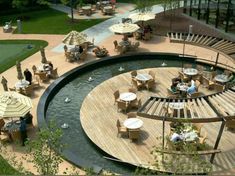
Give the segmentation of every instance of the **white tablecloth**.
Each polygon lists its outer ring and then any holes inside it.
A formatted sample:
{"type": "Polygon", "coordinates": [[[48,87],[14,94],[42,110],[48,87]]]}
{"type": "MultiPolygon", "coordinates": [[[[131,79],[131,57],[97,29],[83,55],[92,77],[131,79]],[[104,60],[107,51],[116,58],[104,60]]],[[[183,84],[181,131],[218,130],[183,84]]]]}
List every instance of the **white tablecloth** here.
{"type": "Polygon", "coordinates": [[[120,96],[120,100],[130,102],[128,101],[132,101],[136,99],[137,97],[138,96],[134,93],[130,92],[125,92],[127,93],[121,93],[120,96]]]}
{"type": "Polygon", "coordinates": [[[137,129],[142,127],[143,125],[143,121],[141,119],[135,118],[130,118],[125,120],[123,125],[127,128],[130,129],[137,129]]]}
{"type": "Polygon", "coordinates": [[[193,68],[187,68],[183,70],[183,73],[189,76],[193,76],[198,74],[198,70],[193,68]]]}
{"type": "Polygon", "coordinates": [[[137,80],[142,81],[144,82],[149,80],[152,79],[152,76],[146,73],[142,74],[140,74],[138,73],[136,77],[137,80]]]}
{"type": "Polygon", "coordinates": [[[17,82],[16,83],[15,85],[16,89],[24,88],[29,86],[29,82],[25,80],[21,80],[17,82]]]}
{"type": "Polygon", "coordinates": [[[177,89],[181,91],[187,91],[188,87],[185,83],[180,83],[178,84],[177,85],[177,89]]]}
{"type": "Polygon", "coordinates": [[[223,74],[218,74],[220,75],[217,75],[214,77],[215,81],[222,83],[225,83],[229,81],[228,76],[223,74]]]}

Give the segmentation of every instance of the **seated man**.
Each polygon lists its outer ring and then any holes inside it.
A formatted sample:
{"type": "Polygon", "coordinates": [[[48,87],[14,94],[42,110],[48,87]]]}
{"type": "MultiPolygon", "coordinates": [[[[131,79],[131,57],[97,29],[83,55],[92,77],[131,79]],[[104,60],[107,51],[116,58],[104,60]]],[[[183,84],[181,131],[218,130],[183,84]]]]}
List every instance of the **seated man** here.
{"type": "Polygon", "coordinates": [[[188,95],[189,94],[192,94],[196,92],[196,86],[194,84],[190,84],[187,90],[188,95]]]}

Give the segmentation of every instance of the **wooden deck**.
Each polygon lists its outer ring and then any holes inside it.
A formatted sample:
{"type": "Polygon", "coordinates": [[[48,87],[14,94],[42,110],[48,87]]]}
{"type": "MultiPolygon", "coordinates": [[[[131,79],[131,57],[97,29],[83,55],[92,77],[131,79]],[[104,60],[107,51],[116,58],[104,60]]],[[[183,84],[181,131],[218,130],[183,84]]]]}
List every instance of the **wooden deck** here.
{"type": "MultiPolygon", "coordinates": [[[[126,138],[117,136],[116,122],[118,118],[122,122],[127,118],[126,114],[117,111],[117,107],[114,103],[114,98],[113,94],[116,90],[120,90],[120,92],[126,92],[131,86],[131,77],[130,73],[125,73],[105,81],[93,89],[86,97],[82,105],[80,113],[80,118],[83,129],[87,135],[97,146],[110,155],[125,162],[137,165],[148,166],[154,163],[154,159],[152,154],[150,154],[154,146],[160,146],[161,140],[157,140],[157,138],[162,136],[162,121],[147,118],[139,117],[145,123],[141,129],[141,137],[137,142],[133,142],[126,138]]],[[[179,68],[155,68],[153,69],[156,73],[156,89],[153,91],[142,90],[137,92],[137,97],[139,98],[144,102],[151,96],[166,97],[167,93],[167,89],[171,84],[171,79],[178,75],[179,68]]],[[[235,157],[233,157],[233,152],[235,155],[235,141],[231,139],[235,138],[235,133],[225,130],[222,137],[219,147],[222,151],[222,153],[218,154],[215,159],[214,171],[225,170],[234,167],[235,157]]],[[[208,135],[207,144],[213,146],[215,142],[221,123],[221,122],[203,124],[202,132],[206,131],[208,135]]],[[[203,94],[208,95],[215,92],[209,92],[206,88],[201,88],[200,90],[203,94]]],[[[166,124],[166,133],[169,133],[169,126],[167,121],[166,124]]],[[[137,71],[144,73],[149,71],[150,69],[137,71]]],[[[165,170],[163,168],[159,170],[165,170]]],[[[201,111],[202,115],[203,111],[201,111]]]]}

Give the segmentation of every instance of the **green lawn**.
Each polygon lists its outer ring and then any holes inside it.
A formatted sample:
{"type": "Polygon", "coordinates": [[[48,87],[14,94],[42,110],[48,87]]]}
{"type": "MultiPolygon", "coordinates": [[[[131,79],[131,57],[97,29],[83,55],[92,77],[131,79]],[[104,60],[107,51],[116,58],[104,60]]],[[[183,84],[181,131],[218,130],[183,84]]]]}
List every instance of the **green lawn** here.
{"type": "Polygon", "coordinates": [[[40,50],[40,46],[46,47],[48,44],[46,41],[38,40],[0,40],[0,51],[1,55],[0,60],[0,73],[15,65],[16,63],[16,61],[21,61],[35,53],[40,50]],[[28,48],[28,45],[32,46],[30,47],[32,48],[28,48]]]}
{"type": "MultiPolygon", "coordinates": [[[[22,20],[22,29],[23,33],[32,34],[66,34],[70,32],[72,30],[82,31],[88,28],[101,22],[105,21],[105,19],[101,19],[81,20],[77,20],[73,23],[71,23],[71,19],[65,13],[61,12],[51,9],[47,9],[43,10],[24,13],[20,16],[24,16],[26,20],[22,20]]],[[[0,24],[3,25],[7,21],[12,21],[14,26],[15,24],[16,26],[16,21],[19,17],[19,14],[15,15],[2,16],[0,19],[0,24]]]]}
{"type": "Polygon", "coordinates": [[[13,168],[4,158],[2,158],[1,154],[0,156],[0,175],[19,175],[20,173],[13,168]]]}

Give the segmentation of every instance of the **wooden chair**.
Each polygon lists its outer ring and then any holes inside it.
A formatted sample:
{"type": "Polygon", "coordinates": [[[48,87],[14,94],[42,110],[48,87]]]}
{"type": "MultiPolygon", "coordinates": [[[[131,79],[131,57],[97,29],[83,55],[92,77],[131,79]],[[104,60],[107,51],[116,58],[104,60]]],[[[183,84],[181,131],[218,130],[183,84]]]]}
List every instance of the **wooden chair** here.
{"type": "Polygon", "coordinates": [[[154,81],[155,79],[155,75],[156,75],[154,71],[150,70],[149,73],[149,75],[151,75],[153,79],[154,81]]]}
{"type": "Polygon", "coordinates": [[[38,76],[41,82],[45,82],[48,81],[47,73],[45,72],[36,72],[35,75],[38,76]]]}
{"type": "Polygon", "coordinates": [[[135,112],[131,112],[127,113],[127,115],[128,117],[126,118],[136,118],[137,117],[137,113],[135,112]]]}
{"type": "Polygon", "coordinates": [[[209,81],[211,80],[203,76],[202,77],[202,83],[206,88],[211,89],[212,89],[215,83],[213,81],[209,81]]]}
{"type": "Polygon", "coordinates": [[[144,39],[142,40],[150,40],[151,38],[151,34],[152,33],[148,32],[144,34],[142,38],[144,39]]]}
{"type": "Polygon", "coordinates": [[[30,96],[33,94],[33,90],[34,86],[32,85],[28,85],[30,86],[25,87],[24,92],[25,95],[30,96]]]}
{"type": "Polygon", "coordinates": [[[85,60],[87,56],[87,50],[85,48],[82,53],[81,53],[79,58],[81,61],[85,61],[85,60]]]}
{"type": "Polygon", "coordinates": [[[136,90],[140,90],[143,86],[143,84],[139,82],[134,78],[132,78],[132,85],[138,89],[136,90]]]}
{"type": "Polygon", "coordinates": [[[141,45],[140,44],[139,42],[135,42],[134,44],[130,46],[130,50],[134,51],[138,49],[137,48],[141,45]]]}
{"type": "Polygon", "coordinates": [[[192,68],[192,64],[185,64],[184,63],[183,68],[192,68]]]}
{"type": "Polygon", "coordinates": [[[177,91],[178,92],[173,92],[171,89],[167,88],[167,97],[170,98],[175,99],[179,97],[179,92],[177,91]]]}
{"type": "Polygon", "coordinates": [[[211,87],[213,88],[211,89],[218,91],[216,92],[220,92],[224,91],[225,87],[225,85],[221,85],[221,84],[214,83],[211,87]]]}
{"type": "Polygon", "coordinates": [[[15,86],[14,88],[9,88],[11,87],[7,88],[10,90],[8,91],[16,91],[16,90],[15,86]]]}
{"type": "Polygon", "coordinates": [[[114,46],[114,50],[116,50],[117,52],[118,48],[118,44],[117,40],[114,40],[113,42],[114,46]]]}
{"type": "Polygon", "coordinates": [[[65,52],[66,61],[71,62],[75,61],[75,59],[74,58],[70,52],[65,52]]]}
{"type": "Polygon", "coordinates": [[[201,85],[200,81],[196,80],[195,81],[195,85],[197,92],[199,89],[200,84],[201,85]]]}
{"type": "Polygon", "coordinates": [[[114,104],[118,101],[119,101],[119,97],[120,95],[119,90],[115,91],[113,94],[115,99],[114,104]]]}
{"type": "Polygon", "coordinates": [[[184,73],[180,71],[178,72],[180,77],[183,82],[188,82],[189,81],[189,77],[184,74],[184,73]]]}
{"type": "Polygon", "coordinates": [[[96,5],[92,5],[91,8],[92,13],[95,13],[96,11],[96,5]]]}
{"type": "Polygon", "coordinates": [[[120,136],[125,135],[129,134],[128,133],[127,128],[123,126],[121,126],[121,124],[119,120],[119,118],[116,123],[116,124],[118,131],[117,136],[122,135],[120,136]]]}
{"type": "Polygon", "coordinates": [[[129,139],[134,140],[138,140],[140,135],[140,129],[130,129],[128,130],[129,134],[129,139]]]}
{"type": "Polygon", "coordinates": [[[203,136],[199,136],[199,143],[201,144],[205,144],[205,142],[207,138],[207,133],[205,131],[203,136]]]}
{"type": "Polygon", "coordinates": [[[124,54],[127,50],[128,49],[124,46],[122,46],[118,45],[117,48],[117,52],[120,54],[124,54]]]}
{"type": "Polygon", "coordinates": [[[131,71],[131,77],[134,78],[137,76],[137,71],[135,70],[133,71],[131,71]]]}
{"type": "Polygon", "coordinates": [[[201,65],[196,65],[196,69],[197,69],[199,74],[203,72],[204,70],[205,72],[205,67],[201,65]]]}
{"type": "Polygon", "coordinates": [[[128,89],[128,91],[136,94],[138,90],[136,88],[132,87],[128,89]]]}
{"type": "Polygon", "coordinates": [[[150,89],[154,89],[155,87],[155,80],[153,79],[148,81],[147,81],[146,85],[145,83],[147,89],[150,90],[150,89]]]}
{"type": "Polygon", "coordinates": [[[127,103],[122,101],[117,101],[118,112],[120,110],[125,112],[126,114],[128,107],[129,107],[127,103]]]}
{"type": "Polygon", "coordinates": [[[32,67],[33,72],[34,76],[37,71],[37,69],[35,65],[32,66],[32,67]]]}
{"type": "Polygon", "coordinates": [[[202,123],[195,123],[194,122],[193,127],[197,132],[198,136],[200,136],[201,132],[201,127],[202,129],[203,125],[202,123]]]}
{"type": "Polygon", "coordinates": [[[58,68],[56,68],[52,70],[51,75],[52,78],[55,79],[59,77],[58,72],[57,73],[58,68]]]}
{"type": "Polygon", "coordinates": [[[34,80],[33,80],[31,85],[32,85],[34,89],[37,88],[41,87],[40,86],[40,81],[38,76],[34,78],[36,79],[34,80]]]}
{"type": "Polygon", "coordinates": [[[234,130],[235,128],[235,120],[228,120],[230,121],[226,121],[226,124],[227,130],[234,130]]]}
{"type": "Polygon", "coordinates": [[[142,103],[141,99],[134,101],[130,103],[131,108],[137,108],[137,109],[141,107],[142,103]]]}

